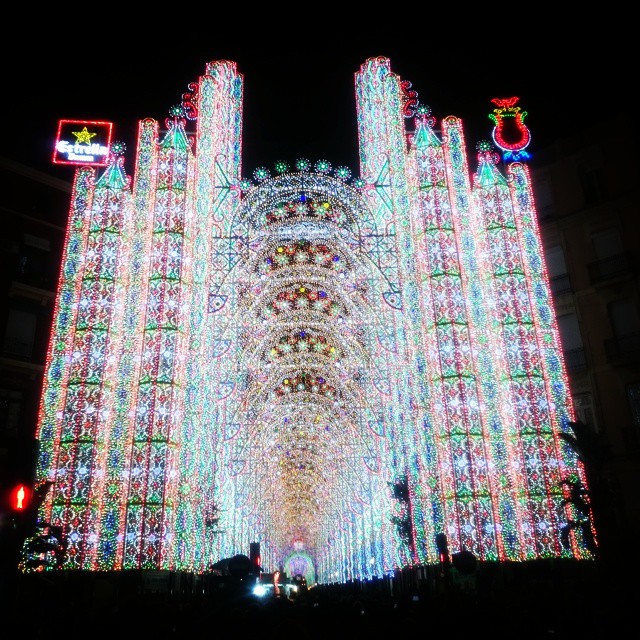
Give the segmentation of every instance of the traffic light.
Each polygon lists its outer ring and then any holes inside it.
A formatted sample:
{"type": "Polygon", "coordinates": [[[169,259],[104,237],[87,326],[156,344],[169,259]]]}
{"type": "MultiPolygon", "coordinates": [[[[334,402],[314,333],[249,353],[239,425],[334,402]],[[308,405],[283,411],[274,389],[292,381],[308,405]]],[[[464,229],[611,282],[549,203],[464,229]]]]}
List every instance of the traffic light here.
{"type": "Polygon", "coordinates": [[[37,517],[38,508],[41,501],[30,485],[23,482],[16,482],[4,490],[2,513],[3,511],[2,525],[8,535],[13,536],[18,546],[26,538],[36,533],[37,517]]]}
{"type": "Polygon", "coordinates": [[[25,513],[31,507],[32,490],[29,486],[23,483],[18,483],[9,491],[9,508],[11,512],[20,513],[25,513]]]}
{"type": "Polygon", "coordinates": [[[5,508],[12,508],[11,500],[18,497],[13,492],[19,490],[20,485],[24,485],[25,494],[29,488],[33,487],[38,446],[38,441],[31,437],[14,437],[2,441],[2,459],[0,459],[0,480],[3,490],[5,503],[1,506],[5,508]]]}
{"type": "Polygon", "coordinates": [[[33,508],[34,496],[33,492],[37,446],[37,441],[32,438],[14,438],[5,443],[4,455],[0,480],[2,502],[0,508],[2,515],[3,525],[10,524],[14,528],[30,519],[33,514],[33,508]]]}
{"type": "Polygon", "coordinates": [[[17,568],[24,571],[39,570],[63,565],[66,553],[66,540],[61,527],[39,520],[39,510],[53,482],[47,481],[32,489],[27,483],[16,483],[5,492],[0,543],[0,573],[11,575],[17,568]]]}
{"type": "Polygon", "coordinates": [[[0,476],[0,552],[1,558],[0,563],[8,571],[13,571],[17,566],[26,541],[39,535],[38,510],[52,482],[45,482],[35,487],[35,469],[38,446],[37,439],[18,437],[6,441],[0,476]]]}

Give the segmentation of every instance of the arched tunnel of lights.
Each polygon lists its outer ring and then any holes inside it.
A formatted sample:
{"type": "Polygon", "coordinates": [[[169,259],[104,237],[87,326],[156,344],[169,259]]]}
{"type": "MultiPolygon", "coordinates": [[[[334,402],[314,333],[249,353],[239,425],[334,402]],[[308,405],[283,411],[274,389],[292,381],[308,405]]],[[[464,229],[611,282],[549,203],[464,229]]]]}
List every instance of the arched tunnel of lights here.
{"type": "Polygon", "coordinates": [[[399,567],[438,562],[434,539],[446,533],[453,552],[465,548],[484,560],[590,556],[579,535],[563,542],[561,530],[573,513],[562,481],[585,476],[574,451],[560,438],[573,412],[538,229],[528,166],[515,162],[500,169],[488,143],[479,146],[475,174],[469,171],[461,120],[452,116],[442,119],[438,134],[427,111],[415,119],[415,130],[407,135],[401,83],[385,59],[369,59],[356,78],[362,177],[349,183],[349,170],[299,159],[294,172],[280,162],[273,177],[262,167],[254,173],[255,183],[241,179],[241,80],[232,61],[211,62],[198,87],[198,126],[193,139],[185,132],[185,120],[174,114],[162,136],[157,120],[141,120],[133,181],[125,174],[122,156],[114,152],[101,176],[91,167],[79,167],[74,180],[65,247],[40,409],[37,480],[53,486],[39,510],[44,520],[66,532],[65,568],[86,570],[165,569],[204,571],[258,542],[266,569],[290,568],[320,582],[380,576],[399,567]]]}
{"type": "MultiPolygon", "coordinates": [[[[238,364],[238,377],[244,380],[244,397],[238,410],[250,428],[239,434],[232,446],[234,458],[248,460],[242,474],[255,490],[250,492],[264,521],[272,523],[272,545],[301,560],[303,550],[316,550],[326,544],[327,532],[337,528],[347,509],[362,512],[362,502],[367,501],[371,489],[370,474],[378,454],[360,410],[368,405],[366,380],[371,380],[374,363],[370,351],[376,336],[372,332],[381,314],[373,289],[367,283],[383,279],[360,251],[360,194],[333,177],[300,173],[282,176],[248,194],[238,215],[245,220],[249,250],[236,275],[239,284],[237,315],[241,353],[238,364]]],[[[310,560],[306,561],[307,570],[313,571],[310,560]]]]}

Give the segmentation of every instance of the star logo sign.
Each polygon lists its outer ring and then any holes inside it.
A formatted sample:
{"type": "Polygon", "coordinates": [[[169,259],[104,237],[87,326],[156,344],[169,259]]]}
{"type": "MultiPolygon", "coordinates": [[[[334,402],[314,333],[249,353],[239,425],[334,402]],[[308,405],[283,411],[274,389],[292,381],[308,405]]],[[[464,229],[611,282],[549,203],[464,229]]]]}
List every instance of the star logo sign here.
{"type": "Polygon", "coordinates": [[[89,133],[86,126],[81,131],[77,132],[72,132],[73,135],[76,136],[76,142],[79,144],[85,144],[89,145],[92,137],[98,135],[95,133],[89,133]]]}

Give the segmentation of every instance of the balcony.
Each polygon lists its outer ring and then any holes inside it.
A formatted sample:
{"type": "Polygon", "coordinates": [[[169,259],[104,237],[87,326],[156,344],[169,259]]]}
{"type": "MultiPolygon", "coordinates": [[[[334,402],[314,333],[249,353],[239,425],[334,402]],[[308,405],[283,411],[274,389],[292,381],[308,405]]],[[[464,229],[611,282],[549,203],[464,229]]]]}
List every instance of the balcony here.
{"type": "Polygon", "coordinates": [[[609,340],[605,340],[604,344],[608,362],[616,364],[621,364],[634,363],[640,361],[640,332],[635,332],[626,335],[618,336],[609,340]]]}
{"type": "Polygon", "coordinates": [[[637,259],[633,252],[628,251],[589,264],[588,268],[591,284],[594,285],[622,277],[633,275],[637,269],[637,259]]]}
{"type": "Polygon", "coordinates": [[[33,354],[33,339],[28,340],[21,338],[15,338],[10,336],[6,336],[3,345],[2,353],[6,355],[18,357],[24,359],[30,359],[33,354]]]}
{"type": "Polygon", "coordinates": [[[21,279],[17,280],[15,279],[11,281],[9,293],[9,297],[17,297],[31,300],[36,302],[43,307],[48,305],[54,300],[55,294],[54,290],[43,289],[29,284],[21,279]]]}

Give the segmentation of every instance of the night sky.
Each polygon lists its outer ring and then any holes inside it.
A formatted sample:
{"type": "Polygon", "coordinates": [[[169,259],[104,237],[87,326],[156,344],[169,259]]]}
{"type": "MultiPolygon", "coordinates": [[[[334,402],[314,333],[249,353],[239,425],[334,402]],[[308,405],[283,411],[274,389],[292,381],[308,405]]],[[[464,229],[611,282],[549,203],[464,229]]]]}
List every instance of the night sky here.
{"type": "Polygon", "coordinates": [[[216,22],[207,12],[192,11],[187,19],[174,8],[153,18],[144,32],[140,22],[119,13],[116,24],[106,11],[89,18],[80,10],[54,14],[29,30],[30,36],[18,50],[5,39],[2,44],[4,100],[1,107],[5,129],[0,140],[0,155],[46,171],[63,179],[72,179],[74,167],[52,164],[53,141],[59,119],[107,120],[114,123],[114,138],[127,144],[126,167],[132,173],[138,121],[148,117],[164,122],[172,106],[180,103],[183,92],[205,72],[206,62],[223,59],[235,61],[244,77],[243,177],[250,177],[257,166],[272,167],[279,159],[293,164],[298,157],[328,160],[334,167],[345,165],[357,176],[358,168],[354,75],[368,57],[389,57],[392,71],[411,82],[421,104],[429,106],[438,121],[449,114],[462,118],[472,167],[478,140],[491,140],[493,98],[517,96],[532,135],[531,154],[590,121],[606,121],[607,108],[625,103],[625,72],[630,65],[623,49],[630,47],[621,33],[605,46],[600,43],[609,29],[606,17],[582,17],[579,31],[571,18],[551,20],[543,11],[534,21],[512,18],[485,10],[466,20],[464,29],[442,26],[460,19],[454,5],[422,10],[405,8],[395,25],[383,17],[356,28],[328,11],[305,17],[294,13],[267,29],[258,17],[248,27],[237,16],[216,22]]]}

